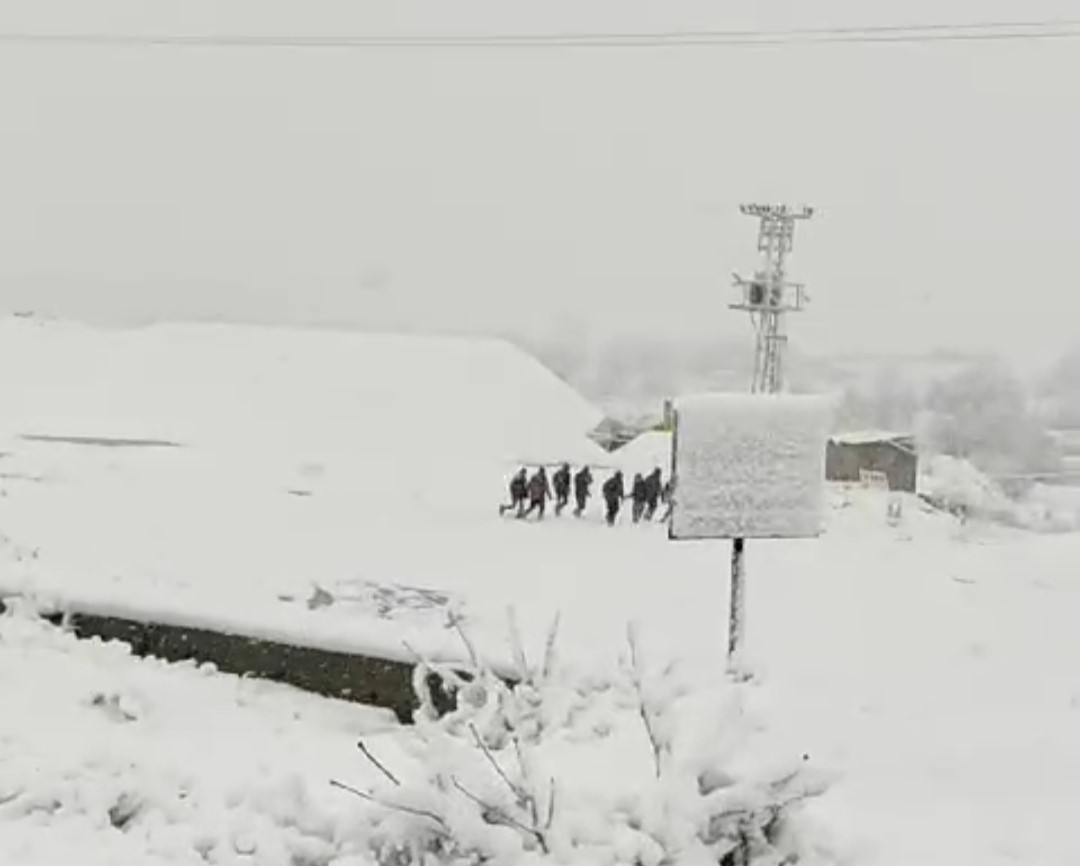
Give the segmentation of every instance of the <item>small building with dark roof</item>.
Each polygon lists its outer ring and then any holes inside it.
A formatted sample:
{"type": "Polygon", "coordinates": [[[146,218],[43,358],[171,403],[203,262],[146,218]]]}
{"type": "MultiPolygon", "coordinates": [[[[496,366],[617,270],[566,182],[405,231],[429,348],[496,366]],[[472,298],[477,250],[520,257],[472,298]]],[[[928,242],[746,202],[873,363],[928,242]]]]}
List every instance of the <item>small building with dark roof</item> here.
{"type": "Polygon", "coordinates": [[[826,477],[829,481],[857,483],[863,480],[866,473],[880,473],[886,477],[890,491],[916,493],[918,480],[918,458],[914,435],[882,431],[861,432],[838,434],[831,436],[827,444],[826,467],[826,477]]]}

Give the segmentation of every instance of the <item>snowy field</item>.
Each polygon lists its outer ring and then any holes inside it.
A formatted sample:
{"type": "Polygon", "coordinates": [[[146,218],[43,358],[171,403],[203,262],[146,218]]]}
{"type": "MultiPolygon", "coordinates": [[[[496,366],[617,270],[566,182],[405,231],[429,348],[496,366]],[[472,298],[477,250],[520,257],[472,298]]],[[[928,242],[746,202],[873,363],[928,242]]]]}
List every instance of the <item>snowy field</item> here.
{"type": "MultiPolygon", "coordinates": [[[[583,436],[599,416],[553,377],[503,344],[193,327],[110,333],[71,326],[15,322],[0,327],[0,387],[6,393],[0,443],[0,589],[107,609],[133,611],[335,647],[376,648],[408,658],[404,641],[430,655],[458,649],[446,612],[459,611],[485,656],[506,662],[508,609],[514,609],[530,653],[538,653],[549,621],[561,612],[560,652],[581,669],[606,670],[624,649],[627,622],[635,621],[652,658],[676,657],[702,669],[720,665],[725,642],[727,549],[722,543],[669,543],[661,526],[603,526],[595,500],[587,519],[525,524],[496,516],[507,474],[519,460],[607,461],[583,436]],[[311,610],[306,603],[317,584],[334,602],[311,610]]],[[[1069,830],[1080,758],[1079,534],[1043,535],[953,519],[906,499],[903,524],[887,526],[885,500],[871,491],[832,489],[826,534],[819,540],[749,544],[748,653],[774,734],[841,776],[814,810],[861,864],[1060,864],[1080,862],[1080,842],[1069,830]]],[[[138,773],[148,790],[192,789],[199,805],[177,820],[204,851],[238,833],[302,833],[312,845],[337,845],[345,836],[342,799],[320,785],[355,754],[354,736],[384,724],[382,716],[254,683],[125,658],[118,650],[76,644],[15,619],[0,628],[0,783],[36,774],[71,786],[71,797],[105,797],[120,771],[138,773]],[[287,799],[297,776],[306,779],[315,802],[287,799]],[[136,701],[130,712],[108,702],[115,693],[136,701]]],[[[149,841],[72,817],[68,835],[52,834],[41,810],[22,813],[0,789],[0,862],[63,863],[69,836],[83,864],[99,849],[102,863],[204,863],[161,853],[149,841]]]]}

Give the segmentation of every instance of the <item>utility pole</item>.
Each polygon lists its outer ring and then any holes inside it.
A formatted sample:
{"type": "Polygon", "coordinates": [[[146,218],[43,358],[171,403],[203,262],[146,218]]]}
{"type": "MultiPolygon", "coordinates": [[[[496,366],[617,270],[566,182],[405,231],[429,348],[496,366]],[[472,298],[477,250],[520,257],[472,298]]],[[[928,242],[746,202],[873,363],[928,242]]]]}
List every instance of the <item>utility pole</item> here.
{"type": "Polygon", "coordinates": [[[735,284],[741,291],[741,297],[731,308],[749,313],[756,332],[755,362],[751,390],[755,393],[777,393],[783,389],[783,365],[787,339],[784,320],[788,312],[798,312],[804,308],[807,298],[803,284],[787,282],[787,258],[793,249],[795,222],[812,218],[813,209],[805,206],[795,210],[785,205],[747,204],[740,207],[742,214],[759,218],[758,250],[762,260],[752,279],[745,279],[734,273],[735,284]]]}
{"type": "MultiPolygon", "coordinates": [[[[730,308],[748,312],[756,332],[755,360],[751,392],[775,394],[783,389],[784,358],[787,340],[785,318],[787,313],[802,311],[807,299],[803,284],[787,282],[786,269],[787,257],[792,252],[795,222],[810,219],[814,211],[806,205],[796,210],[784,205],[747,204],[740,207],[742,214],[759,218],[758,250],[762,261],[749,281],[734,273],[735,286],[741,290],[741,298],[730,308]]],[[[745,554],[745,538],[734,538],[732,551],[730,584],[728,657],[730,672],[743,677],[741,653],[746,629],[745,554]]]]}

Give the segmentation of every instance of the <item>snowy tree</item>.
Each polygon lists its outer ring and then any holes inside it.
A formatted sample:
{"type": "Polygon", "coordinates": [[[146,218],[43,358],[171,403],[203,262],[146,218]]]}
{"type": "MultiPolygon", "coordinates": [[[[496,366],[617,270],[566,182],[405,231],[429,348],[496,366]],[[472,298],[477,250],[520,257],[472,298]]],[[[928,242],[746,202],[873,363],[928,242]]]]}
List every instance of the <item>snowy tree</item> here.
{"type": "Polygon", "coordinates": [[[1042,395],[1049,404],[1048,422],[1061,429],[1080,429],[1080,346],[1070,352],[1057,363],[1043,382],[1042,395]]]}
{"type": "Polygon", "coordinates": [[[985,471],[996,474],[1053,472],[1060,468],[1060,458],[1052,438],[1032,410],[1028,397],[1016,377],[1001,362],[991,361],[973,365],[947,379],[937,382],[928,392],[921,427],[923,442],[935,452],[969,460],[985,471]]]}

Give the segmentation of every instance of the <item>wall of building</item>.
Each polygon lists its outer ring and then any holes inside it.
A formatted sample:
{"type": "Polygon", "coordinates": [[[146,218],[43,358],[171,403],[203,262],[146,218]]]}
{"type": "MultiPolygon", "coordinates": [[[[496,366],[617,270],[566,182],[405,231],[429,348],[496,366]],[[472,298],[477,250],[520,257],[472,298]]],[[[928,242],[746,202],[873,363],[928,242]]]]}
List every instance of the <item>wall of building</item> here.
{"type": "Polygon", "coordinates": [[[891,490],[915,493],[917,489],[918,460],[915,454],[890,442],[840,443],[830,441],[827,447],[826,474],[827,480],[853,483],[861,481],[861,471],[882,471],[888,479],[891,490]]]}

